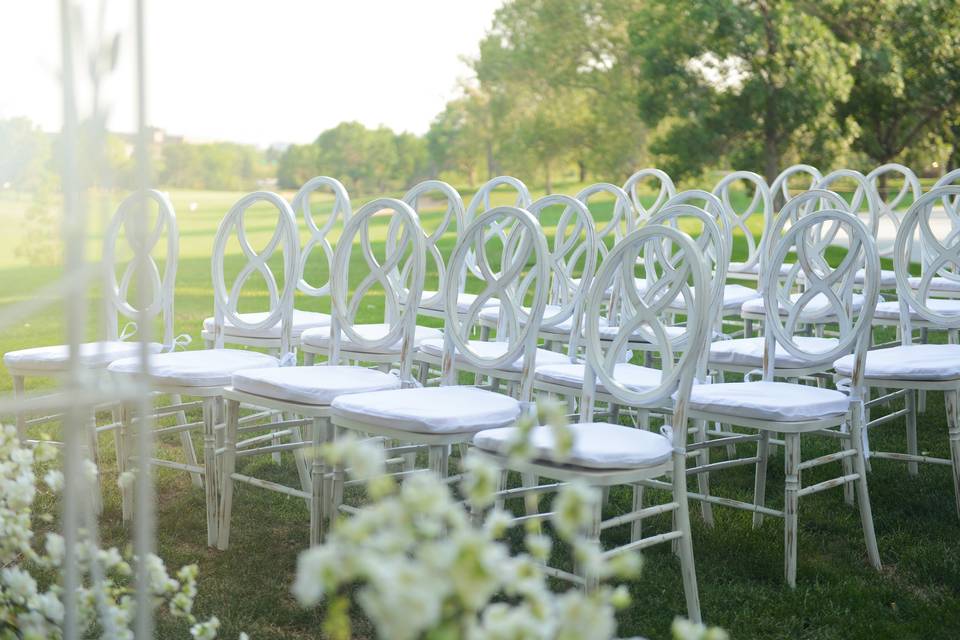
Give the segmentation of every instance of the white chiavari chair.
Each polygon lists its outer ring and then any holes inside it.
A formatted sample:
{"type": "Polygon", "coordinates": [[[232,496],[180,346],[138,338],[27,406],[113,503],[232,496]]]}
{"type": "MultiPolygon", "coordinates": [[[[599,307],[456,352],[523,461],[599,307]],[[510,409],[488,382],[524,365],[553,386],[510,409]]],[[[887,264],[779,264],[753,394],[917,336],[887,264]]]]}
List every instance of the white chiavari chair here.
{"type": "MultiPolygon", "coordinates": [[[[768,311],[764,325],[765,348],[762,380],[696,385],[690,396],[690,417],[727,423],[760,431],[753,504],[704,494],[691,497],[754,512],[755,527],[765,514],[784,518],[785,576],[790,588],[796,585],[799,498],[831,488],[854,483],[870,563],[877,569],[880,565],[868,493],[863,450],[864,396],[863,366],[869,344],[871,320],[879,285],[879,260],[872,234],[860,220],[842,209],[825,210],[807,214],[782,233],[789,217],[779,216],[771,237],[777,240],[769,255],[776,265],[794,251],[798,258],[783,282],[769,271],[763,275],[762,288],[768,311]],[[774,353],[778,345],[800,361],[821,362],[852,352],[856,364],[852,378],[843,391],[774,380],[774,353]],[[833,350],[809,352],[794,339],[803,321],[804,308],[819,296],[826,298],[838,325],[838,341],[833,350]],[[784,439],[785,477],[784,510],[765,507],[766,472],[770,434],[781,434],[784,439]],[[840,439],[844,447],[841,451],[802,461],[801,436],[814,434],[840,439]],[[831,267],[824,254],[830,244],[820,242],[825,225],[847,241],[848,251],[836,267],[831,267]],[[844,463],[841,476],[803,487],[802,471],[834,462],[844,463]],[[856,308],[853,302],[856,270],[867,270],[863,289],[868,301],[856,308]],[[800,272],[805,272],[805,291],[798,299],[790,293],[800,272]],[[853,463],[848,473],[847,460],[853,463]]],[[[723,439],[706,442],[710,446],[724,446],[723,439]]],[[[724,462],[709,466],[720,470],[724,462]]]]}
{"type": "Polygon", "coordinates": [[[791,180],[795,183],[800,182],[799,193],[815,188],[817,184],[823,177],[822,173],[816,168],[810,165],[798,164],[789,167],[781,172],[770,185],[770,189],[774,210],[778,210],[787,204],[793,197],[791,190],[791,180]]]}
{"type": "MultiPolygon", "coordinates": [[[[596,285],[588,294],[585,333],[587,368],[584,407],[580,423],[571,426],[573,442],[566,455],[555,447],[553,427],[535,426],[526,436],[514,427],[481,431],[473,439],[474,446],[502,468],[554,479],[560,483],[579,480],[599,489],[617,485],[637,485],[656,478],[671,478],[665,482],[671,495],[666,503],[646,508],[636,499],[631,512],[603,521],[600,499],[592,505],[592,516],[587,535],[598,546],[603,530],[661,513],[673,513],[674,524],[668,532],[643,537],[640,528],[632,525],[631,541],[601,553],[605,556],[643,549],[663,542],[676,541],[679,551],[688,618],[701,619],[686,491],[686,404],[713,319],[706,296],[694,297],[692,289],[708,290],[710,278],[696,244],[683,232],[661,225],[647,224],[618,243],[601,266],[596,285]],[[672,415],[670,423],[657,432],[623,426],[614,422],[593,422],[594,389],[602,389],[623,405],[637,408],[668,409],[672,415]],[[616,279],[629,283],[624,289],[625,303],[635,312],[613,341],[602,340],[600,316],[606,286],[616,279]],[[655,346],[663,367],[649,370],[643,384],[622,375],[621,363],[626,360],[632,334],[640,331],[655,346]],[[683,336],[670,335],[663,320],[677,296],[683,297],[690,312],[683,336]],[[645,273],[656,274],[644,292],[633,286],[640,254],[644,254],[645,273]],[[526,437],[533,458],[523,463],[513,460],[510,453],[520,437],[526,437]]],[[[551,568],[551,574],[595,589],[599,578],[582,564],[572,572],[551,568]]],[[[500,491],[501,498],[536,497],[554,488],[557,484],[500,491]]],[[[549,518],[549,512],[521,518],[549,518]]]]}
{"type": "MultiPolygon", "coordinates": [[[[310,236],[300,255],[298,291],[310,297],[329,297],[329,286],[327,282],[316,286],[310,283],[311,257],[316,247],[323,251],[324,259],[319,272],[328,276],[332,247],[329,236],[336,226],[349,220],[351,213],[351,204],[345,187],[336,179],[324,176],[317,176],[306,182],[299,190],[292,202],[292,208],[295,214],[301,213],[310,236]],[[319,191],[329,191],[333,196],[331,211],[319,225],[311,206],[311,196],[319,191]]],[[[280,339],[281,327],[277,324],[255,330],[228,323],[223,329],[225,344],[234,344],[268,349],[275,353],[280,353],[280,339]]],[[[298,344],[302,332],[310,328],[329,326],[330,316],[324,313],[293,308],[291,342],[294,347],[298,344]]],[[[215,318],[209,317],[204,320],[202,335],[208,349],[213,346],[215,318]]],[[[238,314],[248,324],[255,324],[266,315],[263,311],[238,314]]]]}
{"type": "MultiPolygon", "coordinates": [[[[733,237],[743,235],[745,246],[745,255],[742,261],[731,262],[728,271],[728,278],[759,281],[760,275],[760,263],[765,237],[773,222],[773,199],[769,188],[762,176],[750,171],[735,171],[722,178],[714,188],[713,193],[719,198],[727,211],[732,227],[733,237]],[[739,185],[743,185],[747,203],[740,212],[735,204],[735,190],[739,185]],[[761,240],[757,243],[752,226],[756,226],[759,217],[761,240]]],[[[734,247],[731,251],[731,256],[735,255],[734,247]]]]}
{"type": "Polygon", "coordinates": [[[676,187],[668,174],[660,169],[652,168],[644,168],[631,175],[623,185],[623,191],[629,196],[633,209],[632,225],[626,231],[631,231],[646,222],[649,217],[659,211],[666,203],[670,199],[676,195],[676,187]],[[657,193],[653,203],[648,206],[644,206],[640,192],[641,187],[650,182],[654,182],[655,188],[650,190],[657,193]]]}
{"type": "MultiPolygon", "coordinates": [[[[275,193],[255,192],[243,197],[232,207],[221,222],[215,237],[212,258],[212,275],[214,298],[213,348],[156,354],[145,363],[135,356],[113,361],[107,370],[119,379],[141,376],[145,370],[152,388],[161,393],[200,397],[200,402],[186,403],[163,409],[181,411],[201,405],[202,421],[153,429],[154,436],[202,430],[204,466],[156,458],[143,460],[150,468],[137,470],[142,473],[152,472],[152,467],[163,467],[203,475],[206,498],[207,542],[210,547],[216,543],[218,519],[218,490],[216,448],[222,441],[222,431],[216,428],[224,386],[230,384],[232,373],[241,369],[278,367],[278,358],[260,352],[224,348],[225,328],[228,322],[235,327],[249,331],[261,331],[278,324],[281,328],[280,347],[284,359],[292,359],[290,340],[294,291],[298,275],[299,243],[295,217],[287,201],[275,193]],[[250,244],[245,215],[249,207],[263,203],[278,209],[274,233],[259,253],[250,244]],[[262,276],[267,286],[268,311],[251,319],[242,317],[238,309],[244,287],[254,273],[262,276]],[[235,235],[246,261],[229,288],[226,280],[227,244],[235,235]],[[282,253],[282,287],[278,286],[276,277],[268,262],[278,251],[282,253]]],[[[153,428],[146,416],[135,419],[129,407],[122,407],[120,471],[130,470],[129,461],[135,459],[131,446],[137,428],[153,428]]],[[[123,520],[131,521],[134,509],[132,488],[128,483],[122,490],[123,520]]]]}
{"type": "Polygon", "coordinates": [[[424,280],[427,240],[411,207],[399,200],[382,198],[362,206],[346,225],[332,260],[331,295],[331,327],[335,330],[328,361],[323,364],[237,371],[233,374],[231,385],[223,391],[226,402],[226,414],[218,548],[226,549],[229,543],[235,482],[239,482],[306,499],[310,510],[310,544],[315,545],[322,540],[326,473],[320,455],[313,456],[311,473],[305,487],[295,488],[236,472],[237,458],[319,446],[329,440],[331,404],[335,398],[345,394],[396,389],[414,384],[410,376],[416,318],[424,280]],[[296,418],[271,427],[310,427],[310,441],[237,450],[237,437],[245,428],[240,426],[239,413],[241,403],[283,412],[296,418]],[[375,282],[399,310],[386,333],[368,336],[356,322],[356,316],[373,293],[375,282]],[[360,366],[340,365],[343,356],[363,358],[365,353],[376,353],[399,344],[400,369],[397,375],[360,366]],[[396,242],[385,246],[381,256],[373,253],[378,226],[384,219],[384,211],[389,213],[391,227],[398,235],[396,242]],[[394,268],[404,275],[398,279],[386,276],[394,268]],[[358,249],[365,260],[351,260],[358,249]],[[400,305],[405,299],[413,304],[400,305]]]}

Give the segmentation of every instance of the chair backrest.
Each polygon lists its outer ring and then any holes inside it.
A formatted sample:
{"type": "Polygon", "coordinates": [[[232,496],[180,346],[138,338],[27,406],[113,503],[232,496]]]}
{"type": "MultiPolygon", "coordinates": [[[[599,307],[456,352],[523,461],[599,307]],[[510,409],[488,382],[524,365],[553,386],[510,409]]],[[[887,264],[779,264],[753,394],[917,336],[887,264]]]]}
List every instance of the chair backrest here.
{"type": "MultiPolygon", "coordinates": [[[[782,227],[791,220],[788,216],[779,216],[771,237],[774,241],[770,256],[773,263],[782,264],[789,253],[795,253],[797,257],[786,276],[781,279],[777,270],[769,269],[762,275],[761,288],[765,304],[763,374],[765,380],[773,380],[777,345],[805,364],[816,366],[831,362],[853,351],[858,361],[856,376],[862,376],[863,363],[870,340],[871,323],[878,298],[880,270],[879,257],[872,234],[857,216],[839,208],[816,211],[803,216],[784,231],[782,227]],[[838,327],[837,344],[825,352],[820,344],[815,348],[795,340],[803,324],[812,319],[828,319],[838,327]],[[829,246],[817,242],[825,225],[837,229],[835,235],[845,238],[848,249],[836,266],[831,265],[826,255],[829,246]],[[864,269],[862,305],[856,306],[853,302],[856,274],[859,269],[864,269]],[[804,289],[798,297],[791,296],[802,272],[804,289]]],[[[854,385],[858,390],[861,380],[857,379],[854,385]]]]}
{"type": "MultiPolygon", "coordinates": [[[[464,221],[465,225],[469,225],[478,217],[480,213],[491,209],[491,197],[497,189],[517,192],[512,206],[525,209],[533,201],[529,191],[523,182],[513,176],[498,176],[489,180],[480,187],[471,200],[466,212],[464,221]]],[[[487,230],[488,238],[483,239],[485,243],[489,238],[497,238],[504,244],[508,230],[502,226],[494,226],[487,230]]],[[[475,257],[472,252],[468,254],[464,269],[469,269],[475,276],[480,276],[475,257]]],[[[510,224],[511,220],[504,220],[503,225],[510,224]]],[[[461,279],[466,276],[465,272],[460,275],[461,279]]]]}
{"type": "Polygon", "coordinates": [[[598,247],[602,257],[607,254],[611,246],[634,229],[633,205],[626,191],[617,186],[610,183],[595,183],[584,188],[576,194],[575,198],[589,208],[591,200],[600,195],[612,196],[614,201],[610,220],[597,230],[598,247]]]}
{"type": "Polygon", "coordinates": [[[350,218],[336,247],[331,285],[331,334],[329,362],[337,365],[344,350],[342,337],[348,339],[351,352],[367,353],[385,349],[401,342],[400,366],[401,381],[409,382],[417,311],[421,299],[426,263],[426,240],[416,214],[407,203],[393,198],[380,198],[365,204],[350,218]],[[389,330],[379,337],[366,336],[356,330],[358,312],[365,309],[368,295],[374,287],[382,288],[384,299],[384,318],[389,330]],[[387,217],[389,241],[382,242],[382,224],[387,217]],[[358,248],[361,255],[357,260],[354,253],[358,248]],[[401,277],[390,276],[396,269],[401,277]],[[377,246],[384,250],[377,256],[377,246]]]}
{"type": "Polygon", "coordinates": [[[350,200],[346,188],[336,179],[325,176],[317,176],[306,182],[297,193],[292,202],[292,208],[295,213],[301,212],[306,226],[311,236],[300,253],[299,274],[297,288],[309,296],[328,296],[330,292],[329,280],[331,267],[333,262],[333,243],[330,242],[329,235],[338,223],[346,224],[352,213],[350,200]],[[311,194],[319,190],[329,190],[335,196],[331,211],[322,224],[317,224],[310,203],[311,194]],[[312,251],[319,246],[322,250],[326,261],[322,272],[326,274],[327,281],[318,286],[308,283],[307,278],[312,251]]]}
{"type": "Polygon", "coordinates": [[[762,253],[763,240],[773,222],[773,202],[770,190],[763,177],[753,172],[745,171],[735,171],[722,178],[712,191],[721,201],[728,214],[732,232],[738,230],[742,233],[746,244],[746,255],[742,261],[747,270],[759,264],[762,253]],[[736,206],[732,190],[739,184],[746,184],[748,202],[741,208],[736,206]],[[760,217],[761,243],[757,243],[749,222],[756,217],[760,217]]]}
{"type": "Polygon", "coordinates": [[[523,358],[519,400],[529,402],[531,398],[537,339],[547,301],[550,257],[546,238],[539,222],[527,210],[505,206],[491,209],[479,215],[460,235],[448,266],[452,273],[465,269],[468,256],[474,255],[482,289],[465,313],[459,314],[455,302],[459,289],[456,282],[449,278],[446,283],[446,294],[442,378],[443,384],[456,384],[455,353],[471,366],[481,369],[502,369],[523,358]],[[500,310],[497,340],[506,343],[504,351],[498,357],[488,357],[470,347],[470,337],[484,303],[493,298],[499,298],[500,310]],[[505,229],[505,241],[503,246],[491,241],[491,229],[505,229]],[[528,270],[533,272],[532,278],[527,275],[528,270]]]}
{"type": "Polygon", "coordinates": [[[933,188],[914,202],[902,219],[894,245],[894,266],[897,282],[897,292],[900,303],[901,338],[904,344],[912,343],[912,323],[910,309],[912,309],[923,319],[945,329],[960,329],[960,314],[938,311],[931,307],[929,302],[932,279],[938,277],[960,284],[960,227],[955,226],[948,232],[936,229],[934,217],[937,205],[948,207],[950,203],[960,199],[960,185],[949,185],[933,188]],[[911,286],[909,269],[913,243],[917,238],[920,242],[924,253],[923,269],[919,282],[911,286]]]}
{"type": "MultiPolygon", "coordinates": [[[[711,215],[727,239],[727,248],[731,245],[732,224],[731,219],[732,213],[728,211],[719,198],[712,193],[699,189],[692,189],[679,192],[668,200],[664,207],[683,204],[690,204],[699,208],[711,215]]],[[[717,264],[719,256],[711,255],[709,257],[713,264],[717,264]]],[[[678,220],[671,218],[669,223],[677,224],[678,220]]],[[[729,248],[727,256],[727,265],[729,262],[729,248]]]]}
{"type": "Polygon", "coordinates": [[[630,234],[615,246],[599,269],[594,286],[588,295],[585,316],[586,373],[582,406],[588,410],[582,421],[589,421],[597,382],[623,405],[650,408],[672,404],[675,411],[674,444],[682,450],[687,439],[685,416],[690,390],[702,353],[706,348],[711,320],[708,297],[693,295],[694,289],[705,290],[709,288],[709,274],[696,244],[686,233],[665,225],[648,224],[630,234]],[[629,343],[639,332],[650,343],[653,356],[659,355],[662,373],[659,385],[645,390],[632,389],[618,374],[618,364],[628,360],[629,343]],[[604,290],[617,280],[625,282],[625,302],[634,312],[622,321],[613,340],[602,339],[601,309],[604,303],[604,290]],[[687,307],[688,319],[683,333],[669,332],[671,307],[682,300],[687,307]],[[642,290],[634,285],[639,260],[647,274],[657,274],[651,285],[642,290]]]}
{"type": "Polygon", "coordinates": [[[224,325],[228,322],[234,327],[254,331],[264,331],[280,323],[280,352],[283,357],[290,352],[294,294],[299,278],[299,240],[295,216],[290,205],[283,197],[271,192],[259,191],[245,195],[234,204],[220,223],[214,242],[212,261],[212,277],[214,293],[214,346],[222,349],[224,340],[224,325]],[[273,234],[261,252],[257,253],[250,245],[245,224],[245,213],[253,204],[268,203],[278,210],[278,218],[273,234]],[[238,306],[244,285],[254,273],[261,274],[267,286],[268,310],[262,319],[253,322],[239,314],[238,306]],[[225,273],[226,250],[228,241],[235,234],[246,262],[228,290],[225,273]],[[276,277],[268,262],[278,250],[282,253],[282,266],[283,286],[279,289],[276,277]]]}
{"type": "Polygon", "coordinates": [[[652,168],[644,168],[631,175],[624,184],[623,191],[629,195],[634,211],[634,222],[630,230],[638,227],[651,215],[655,213],[671,198],[677,193],[675,186],[669,175],[660,169],[652,168]],[[651,181],[656,184],[656,200],[649,206],[643,206],[639,192],[639,186],[651,181]]]}
{"type": "Polygon", "coordinates": [[[774,208],[786,205],[793,197],[790,192],[790,180],[802,181],[801,192],[814,188],[823,177],[821,172],[813,166],[804,164],[798,164],[787,168],[780,173],[770,185],[770,190],[774,208]]]}
{"type": "MultiPolygon", "coordinates": [[[[531,204],[527,210],[540,222],[541,227],[554,226],[553,240],[548,239],[549,281],[544,285],[547,289],[547,304],[552,306],[545,313],[541,323],[542,327],[556,326],[572,318],[568,353],[575,358],[581,332],[581,319],[585,293],[591,288],[597,264],[598,252],[598,236],[592,214],[583,202],[565,195],[556,194],[542,197],[531,204]],[[553,215],[547,221],[544,214],[552,207],[563,207],[553,225],[553,215]]],[[[535,277],[536,271],[528,271],[526,278],[535,277]]]]}
{"type": "Polygon", "coordinates": [[[840,193],[836,187],[841,181],[852,181],[856,185],[846,210],[855,215],[860,216],[862,207],[866,207],[868,216],[866,224],[875,240],[878,234],[882,209],[879,195],[874,184],[858,171],[849,169],[839,169],[831,172],[823,177],[816,185],[816,189],[822,189],[840,193]]]}
{"type": "Polygon", "coordinates": [[[151,286],[145,299],[150,301],[144,312],[151,321],[160,315],[163,326],[163,346],[171,349],[173,342],[173,322],[174,292],[178,258],[178,230],[174,208],[167,195],[156,190],[132,193],[121,202],[105,233],[103,256],[105,275],[105,292],[107,340],[125,339],[133,334],[125,331],[119,335],[118,315],[134,322],[141,317],[138,306],[130,301],[130,285],[136,286],[136,272],[141,266],[147,270],[151,286]],[[146,228],[142,244],[135,230],[134,216],[147,215],[150,200],[157,204],[153,228],[146,228]],[[133,253],[119,280],[117,276],[118,258],[118,245],[122,236],[133,253]],[[166,247],[162,276],[152,253],[166,235],[166,247]]]}
{"type": "Polygon", "coordinates": [[[919,180],[913,171],[902,164],[889,163],[878,167],[867,174],[866,179],[873,187],[877,193],[879,206],[878,219],[878,248],[881,258],[893,257],[893,242],[901,220],[900,210],[920,197],[923,192],[919,180]],[[880,243],[880,237],[889,233],[891,241],[880,243]],[[885,184],[881,191],[881,183],[885,184]]]}
{"type": "MultiPolygon", "coordinates": [[[[789,228],[804,216],[822,210],[836,210],[847,211],[850,204],[837,193],[823,189],[810,189],[795,196],[783,206],[770,228],[764,245],[761,262],[760,277],[761,281],[766,270],[770,269],[780,277],[780,265],[772,262],[773,249],[789,228]]],[[[808,253],[811,260],[819,260],[836,236],[840,229],[838,225],[819,225],[815,230],[804,238],[815,245],[808,253]]]]}
{"type": "Polygon", "coordinates": [[[403,196],[403,200],[418,214],[418,218],[426,236],[426,253],[432,260],[437,273],[437,281],[436,292],[427,298],[422,299],[421,304],[433,306],[443,299],[444,283],[447,275],[445,259],[439,245],[441,238],[453,227],[458,234],[465,225],[465,212],[463,200],[457,190],[447,183],[439,180],[427,180],[414,186],[403,196]],[[431,232],[426,228],[421,211],[421,201],[432,195],[440,195],[446,202],[446,209],[438,225],[431,232]]]}

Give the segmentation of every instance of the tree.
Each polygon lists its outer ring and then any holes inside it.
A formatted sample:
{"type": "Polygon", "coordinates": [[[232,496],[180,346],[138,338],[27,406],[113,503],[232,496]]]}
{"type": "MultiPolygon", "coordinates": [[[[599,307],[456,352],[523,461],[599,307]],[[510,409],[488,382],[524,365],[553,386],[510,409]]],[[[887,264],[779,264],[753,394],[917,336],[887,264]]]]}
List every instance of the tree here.
{"type": "Polygon", "coordinates": [[[13,188],[20,190],[31,190],[45,182],[50,172],[51,152],[50,137],[42,131],[27,118],[13,118],[0,121],[0,147],[3,151],[0,155],[0,186],[8,184],[13,188]]]}
{"type": "Polygon", "coordinates": [[[695,174],[723,160],[739,168],[757,168],[771,181],[778,173],[787,154],[801,152],[811,159],[840,137],[836,122],[837,105],[847,100],[854,82],[850,70],[857,60],[858,46],[840,42],[820,19],[804,12],[788,0],[756,0],[733,3],[725,0],[706,0],[695,3],[677,3],[667,0],[648,0],[637,11],[631,25],[632,51],[640,72],[641,89],[637,97],[641,115],[651,125],[663,124],[665,130],[651,143],[651,150],[663,156],[666,170],[676,176],[695,174]]]}

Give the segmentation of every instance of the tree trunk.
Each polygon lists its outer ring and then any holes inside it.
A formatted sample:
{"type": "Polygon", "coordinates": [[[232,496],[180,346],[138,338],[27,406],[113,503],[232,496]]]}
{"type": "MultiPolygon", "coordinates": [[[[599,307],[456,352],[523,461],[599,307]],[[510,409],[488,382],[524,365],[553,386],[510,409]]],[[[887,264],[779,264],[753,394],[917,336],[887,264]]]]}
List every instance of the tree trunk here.
{"type": "Polygon", "coordinates": [[[492,140],[488,139],[485,142],[488,180],[496,176],[496,165],[494,157],[493,146],[492,140]]]}
{"type": "Polygon", "coordinates": [[[577,162],[579,174],[579,182],[583,183],[587,181],[587,167],[585,162],[579,159],[577,162]]]}
{"type": "Polygon", "coordinates": [[[549,161],[544,161],[545,181],[545,190],[547,195],[552,194],[552,184],[551,169],[551,165],[549,161]]]}

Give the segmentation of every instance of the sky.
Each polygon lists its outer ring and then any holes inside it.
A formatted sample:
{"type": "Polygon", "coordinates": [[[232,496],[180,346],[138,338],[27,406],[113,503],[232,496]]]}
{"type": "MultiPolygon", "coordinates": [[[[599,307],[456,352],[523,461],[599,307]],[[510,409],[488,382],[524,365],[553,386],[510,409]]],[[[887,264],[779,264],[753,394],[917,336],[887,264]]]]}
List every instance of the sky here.
{"type": "MultiPolygon", "coordinates": [[[[476,57],[479,44],[501,0],[146,0],[146,51],[149,124],[195,140],[223,140],[259,144],[311,142],[322,131],[348,119],[370,126],[387,125],[395,130],[425,133],[434,117],[457,91],[458,81],[471,76],[462,56],[476,57]]],[[[57,76],[60,65],[59,3],[54,0],[0,0],[0,118],[27,116],[48,132],[61,128],[62,106],[57,76]]],[[[110,105],[109,130],[132,131],[135,127],[135,99],[132,0],[107,1],[104,19],[106,33],[122,33],[118,67],[102,86],[106,103],[110,105]]],[[[94,42],[100,1],[79,0],[88,42],[94,42]]],[[[90,103],[88,90],[79,97],[81,105],[90,103]]],[[[81,86],[87,90],[91,82],[84,77],[81,86]]]]}

